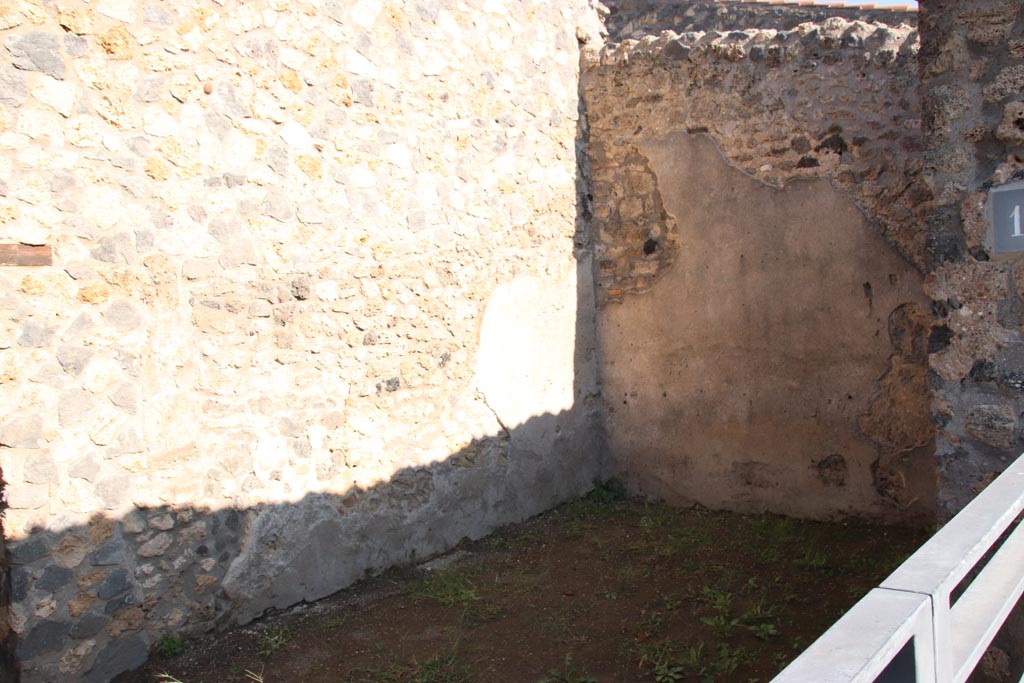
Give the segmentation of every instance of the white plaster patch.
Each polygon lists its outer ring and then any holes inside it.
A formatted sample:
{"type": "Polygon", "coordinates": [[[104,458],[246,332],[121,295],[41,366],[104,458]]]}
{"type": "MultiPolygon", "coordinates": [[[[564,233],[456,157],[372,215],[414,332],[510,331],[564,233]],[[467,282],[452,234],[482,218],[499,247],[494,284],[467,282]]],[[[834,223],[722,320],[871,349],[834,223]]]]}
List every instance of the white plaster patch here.
{"type": "Polygon", "coordinates": [[[556,281],[547,281],[534,277],[522,277],[498,286],[487,305],[481,329],[475,386],[505,426],[511,429],[538,415],[555,414],[571,409],[574,402],[574,359],[576,336],[576,277],[574,266],[568,276],[556,281]]]}

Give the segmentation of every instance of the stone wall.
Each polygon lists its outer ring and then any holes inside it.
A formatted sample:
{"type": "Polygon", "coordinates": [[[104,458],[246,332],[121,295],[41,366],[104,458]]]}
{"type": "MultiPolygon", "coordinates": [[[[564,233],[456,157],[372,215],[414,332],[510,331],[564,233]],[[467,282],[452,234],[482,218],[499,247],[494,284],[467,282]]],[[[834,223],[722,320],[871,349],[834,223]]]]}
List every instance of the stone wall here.
{"type": "Polygon", "coordinates": [[[929,196],[921,175],[923,145],[917,96],[916,31],[909,25],[889,26],[832,18],[787,30],[765,29],[660,34],[605,46],[585,61],[584,89],[590,125],[602,376],[612,457],[634,489],[676,501],[815,516],[857,513],[889,519],[928,519],[934,514],[934,453],[926,380],[926,344],[930,323],[919,270],[925,267],[924,235],[914,214],[929,196]]]}
{"type": "Polygon", "coordinates": [[[924,175],[936,198],[926,210],[929,275],[926,286],[938,321],[930,345],[941,482],[942,514],[953,515],[1022,451],[1020,415],[1024,409],[1024,352],[1021,347],[1024,306],[1021,296],[1024,274],[1019,259],[994,260],[986,240],[987,225],[984,215],[988,189],[1024,177],[1024,6],[1015,0],[980,0],[968,3],[930,0],[922,2],[921,72],[924,134],[929,142],[924,175]]]}
{"type": "Polygon", "coordinates": [[[605,3],[610,12],[605,21],[610,40],[640,39],[667,30],[684,31],[713,31],[726,32],[755,29],[792,30],[804,23],[821,23],[833,17],[846,20],[875,24],[916,26],[917,11],[903,7],[875,7],[871,4],[845,6],[827,2],[807,3],[755,0],[609,0],[605,3]]]}
{"type": "Polygon", "coordinates": [[[991,260],[982,221],[986,188],[1024,176],[1024,11],[1016,0],[924,1],[920,71],[915,14],[742,2],[609,2],[608,28],[619,42],[602,47],[596,9],[583,0],[326,0],[14,1],[0,10],[0,243],[52,247],[53,266],[0,266],[0,462],[7,564],[0,583],[0,671],[16,655],[23,681],[102,681],[141,662],[160,635],[191,635],[331,593],[370,571],[430,555],[575,496],[614,471],[639,491],[676,501],[813,516],[851,514],[919,521],[955,511],[1020,451],[1024,355],[1018,352],[1024,315],[1017,262],[991,260]]]}
{"type": "Polygon", "coordinates": [[[578,213],[578,46],[595,17],[582,3],[535,0],[409,1],[202,0],[175,2],[17,0],[0,7],[0,242],[52,246],[53,267],[5,267],[0,273],[0,464],[7,482],[5,532],[11,554],[11,619],[24,681],[102,681],[141,662],[159,636],[192,634],[335,591],[370,571],[435,553],[586,491],[604,471],[598,416],[589,241],[578,213]]]}
{"type": "Polygon", "coordinates": [[[4,483],[2,470],[0,473],[0,679],[15,682],[17,675],[17,669],[14,657],[14,633],[10,623],[10,562],[7,550],[2,518],[6,507],[4,500],[4,483]]]}

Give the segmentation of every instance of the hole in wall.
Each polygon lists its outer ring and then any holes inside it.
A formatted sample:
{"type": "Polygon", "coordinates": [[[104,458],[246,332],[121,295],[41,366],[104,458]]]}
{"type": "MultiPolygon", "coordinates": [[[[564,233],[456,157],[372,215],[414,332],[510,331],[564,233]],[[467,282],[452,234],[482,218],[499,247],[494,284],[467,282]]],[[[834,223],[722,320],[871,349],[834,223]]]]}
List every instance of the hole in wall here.
{"type": "Polygon", "coordinates": [[[659,242],[651,237],[644,242],[643,247],[643,253],[646,255],[651,255],[655,253],[659,247],[659,242]]]}

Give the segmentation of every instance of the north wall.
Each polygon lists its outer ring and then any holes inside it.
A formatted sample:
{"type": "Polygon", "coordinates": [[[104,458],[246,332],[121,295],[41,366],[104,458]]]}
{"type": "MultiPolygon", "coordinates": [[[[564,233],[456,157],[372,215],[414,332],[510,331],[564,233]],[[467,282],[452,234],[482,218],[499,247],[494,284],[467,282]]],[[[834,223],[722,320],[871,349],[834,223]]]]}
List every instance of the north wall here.
{"type": "Polygon", "coordinates": [[[642,39],[607,44],[585,62],[584,89],[591,135],[599,344],[609,446],[616,470],[638,492],[684,504],[815,517],[858,515],[897,521],[932,519],[936,494],[933,431],[927,389],[927,340],[931,326],[929,302],[923,290],[924,235],[915,214],[929,196],[921,174],[924,147],[917,94],[917,33],[913,26],[831,18],[786,29],[699,30],[709,17],[691,10],[686,24],[642,39]]]}

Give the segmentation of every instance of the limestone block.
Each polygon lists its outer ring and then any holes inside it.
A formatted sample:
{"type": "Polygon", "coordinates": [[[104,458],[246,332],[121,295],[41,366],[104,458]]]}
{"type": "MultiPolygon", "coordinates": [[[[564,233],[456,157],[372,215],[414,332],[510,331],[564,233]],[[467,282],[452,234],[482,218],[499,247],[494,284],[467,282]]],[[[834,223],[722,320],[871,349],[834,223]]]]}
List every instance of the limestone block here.
{"type": "Polygon", "coordinates": [[[71,622],[44,620],[34,626],[18,643],[15,655],[21,660],[26,661],[47,653],[58,651],[63,645],[71,629],[71,622]]]}
{"type": "Polygon", "coordinates": [[[1001,70],[994,80],[983,89],[986,102],[999,102],[1012,95],[1018,95],[1024,91],[1024,65],[1012,65],[1001,70]]]}
{"type": "Polygon", "coordinates": [[[69,463],[68,468],[68,475],[73,478],[77,478],[92,482],[95,482],[100,471],[100,462],[95,456],[85,455],[69,463]]]}
{"type": "Polygon", "coordinates": [[[7,488],[5,492],[6,502],[9,507],[14,510],[30,509],[37,509],[47,504],[49,500],[49,485],[31,484],[24,483],[13,486],[7,488]]]}
{"type": "Polygon", "coordinates": [[[26,458],[23,473],[23,481],[33,484],[47,485],[58,481],[58,473],[55,461],[50,453],[46,452],[36,452],[26,458]]]}
{"type": "Polygon", "coordinates": [[[179,127],[177,122],[172,116],[162,109],[157,107],[148,107],[143,114],[143,130],[149,135],[156,137],[166,137],[175,136],[179,131],[179,127]]]}
{"type": "Polygon", "coordinates": [[[21,25],[24,21],[24,17],[16,11],[12,5],[8,5],[0,8],[0,30],[6,30],[21,25]]]}
{"type": "Polygon", "coordinates": [[[58,422],[63,427],[69,427],[81,423],[86,420],[91,412],[96,406],[96,402],[92,395],[82,389],[75,388],[66,390],[60,394],[58,405],[58,422]]]}
{"type": "Polygon", "coordinates": [[[98,653],[93,665],[89,672],[80,679],[85,683],[103,683],[110,680],[119,672],[137,668],[145,662],[148,656],[150,647],[148,639],[144,633],[133,633],[125,637],[114,639],[98,653]]]}
{"type": "Polygon", "coordinates": [[[971,408],[968,413],[965,427],[968,433],[987,444],[1003,449],[1011,449],[1017,441],[1017,427],[1018,421],[1016,413],[1010,406],[1002,405],[978,405],[971,408]]]}
{"type": "Polygon", "coordinates": [[[75,110],[75,105],[78,94],[78,89],[70,84],[47,77],[42,77],[36,81],[31,93],[37,100],[51,107],[63,116],[68,118],[75,110]]]}
{"type": "Polygon", "coordinates": [[[132,58],[134,39],[123,25],[117,25],[107,31],[98,37],[97,41],[109,57],[116,60],[127,60],[132,58]]]}
{"type": "Polygon", "coordinates": [[[3,65],[0,68],[0,104],[8,105],[17,107],[23,103],[27,95],[27,87],[25,81],[24,76],[15,69],[9,66],[3,65]]]}
{"type": "Polygon", "coordinates": [[[96,484],[95,492],[102,502],[105,509],[111,510],[120,508],[129,501],[129,494],[131,487],[131,480],[129,476],[125,475],[116,475],[101,480],[96,484]]]}
{"type": "Polygon", "coordinates": [[[58,22],[61,27],[74,34],[81,35],[89,34],[93,32],[95,21],[95,16],[94,11],[90,8],[82,8],[73,6],[67,2],[58,3],[58,22]]]}
{"type": "Polygon", "coordinates": [[[23,323],[17,340],[19,345],[29,347],[37,348],[47,346],[51,343],[56,333],[56,328],[41,321],[30,319],[23,323]]]}
{"type": "Polygon", "coordinates": [[[10,34],[4,40],[4,44],[11,55],[13,64],[17,69],[40,71],[49,75],[56,79],[63,80],[65,73],[65,63],[60,50],[60,46],[57,35],[41,31],[33,31],[26,34],[10,34]]]}
{"type": "Polygon", "coordinates": [[[1006,144],[1012,146],[1024,146],[1024,102],[1010,102],[1004,109],[1003,118],[996,132],[997,139],[1006,144]]]}
{"type": "Polygon", "coordinates": [[[62,346],[57,348],[57,359],[64,371],[74,376],[78,376],[95,353],[87,348],[68,346],[62,346]]]}
{"type": "Polygon", "coordinates": [[[7,420],[0,428],[0,444],[9,448],[16,448],[35,449],[40,447],[40,442],[43,437],[42,433],[43,423],[41,415],[29,413],[18,415],[7,420]]]}
{"type": "Polygon", "coordinates": [[[86,55],[89,49],[89,45],[88,40],[83,36],[77,35],[69,33],[64,36],[64,44],[67,54],[72,57],[82,57],[86,55]]]}
{"type": "Polygon", "coordinates": [[[165,29],[170,28],[173,24],[174,18],[171,12],[163,6],[155,2],[147,2],[142,9],[142,19],[145,24],[161,29],[165,29]]]}
{"type": "Polygon", "coordinates": [[[133,0],[100,0],[96,5],[96,11],[103,15],[124,23],[129,24],[134,21],[138,3],[133,0]]]}

